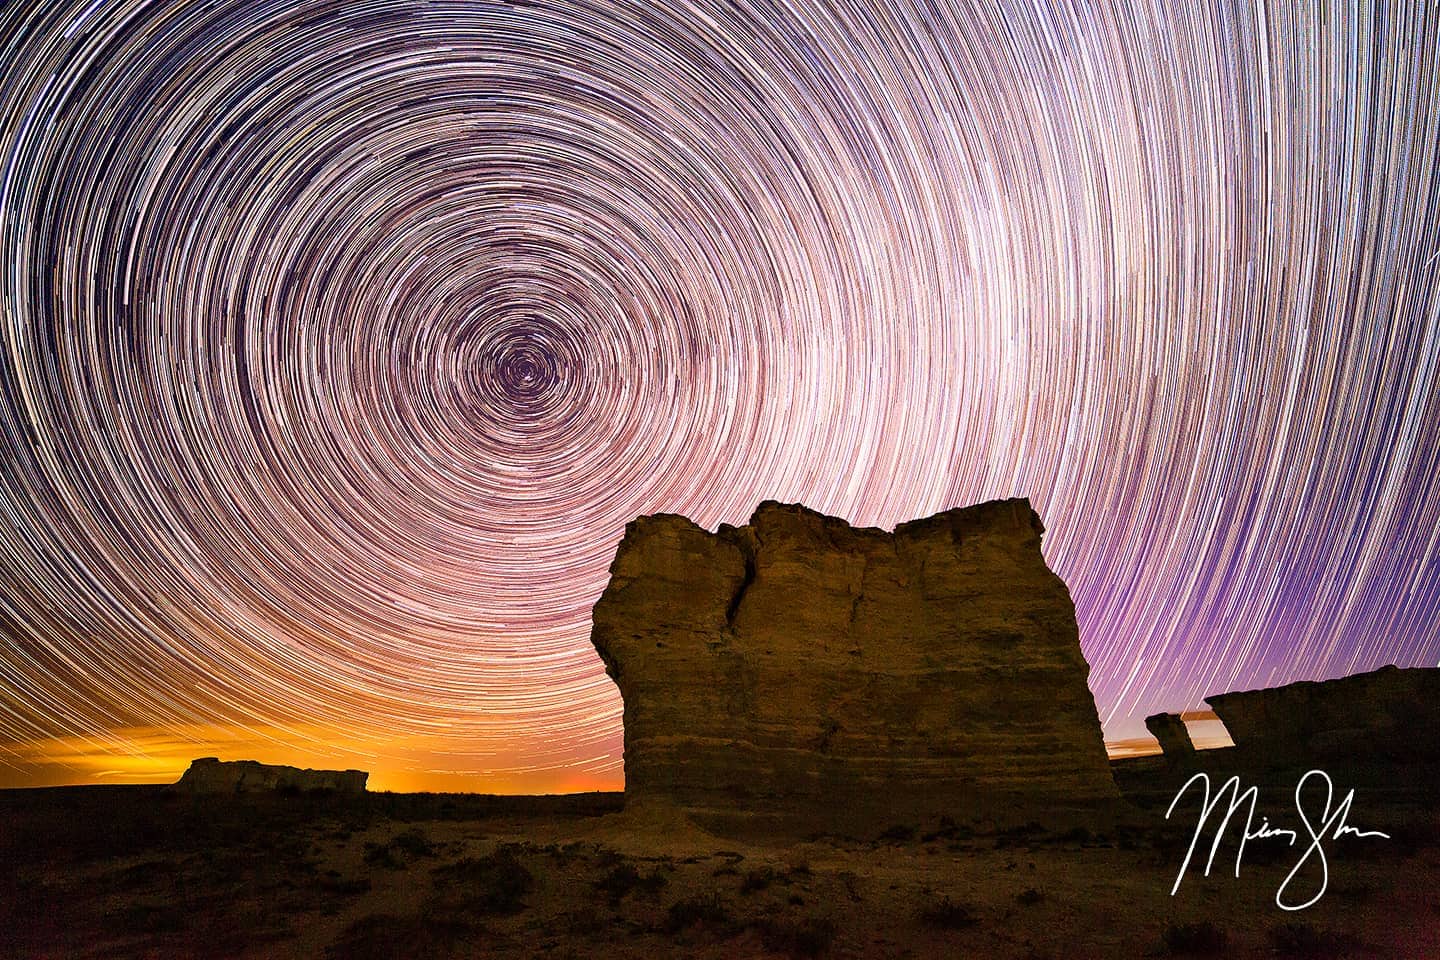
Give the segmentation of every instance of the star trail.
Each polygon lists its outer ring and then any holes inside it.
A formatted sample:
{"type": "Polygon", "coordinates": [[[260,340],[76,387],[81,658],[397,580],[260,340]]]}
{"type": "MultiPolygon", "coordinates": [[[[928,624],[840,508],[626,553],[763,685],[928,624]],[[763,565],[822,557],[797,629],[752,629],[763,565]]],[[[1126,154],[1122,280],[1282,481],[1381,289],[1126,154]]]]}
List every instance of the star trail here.
{"type": "Polygon", "coordinates": [[[707,526],[744,522],[761,499],[796,501],[861,524],[882,526],[989,498],[1028,495],[1047,523],[1046,558],[1071,587],[1106,735],[1136,736],[1148,711],[1194,709],[1203,694],[1440,659],[1440,5],[1211,3],[870,0],[762,2],[43,2],[0,9],[0,783],[174,776],[192,755],[370,768],[373,787],[526,790],[619,786],[622,704],[588,643],[589,615],[626,522],[643,513],[680,512],[707,526]]]}

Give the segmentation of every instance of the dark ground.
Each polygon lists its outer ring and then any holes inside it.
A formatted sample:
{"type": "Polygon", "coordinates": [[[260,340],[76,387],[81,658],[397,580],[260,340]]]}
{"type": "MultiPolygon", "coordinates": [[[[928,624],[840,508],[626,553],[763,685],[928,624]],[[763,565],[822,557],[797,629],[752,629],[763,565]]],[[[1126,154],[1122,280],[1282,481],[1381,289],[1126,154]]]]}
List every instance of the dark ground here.
{"type": "MultiPolygon", "coordinates": [[[[1440,832],[1433,772],[1372,768],[1331,771],[1340,797],[1357,787],[1350,825],[1392,833],[1392,839],[1346,837],[1327,843],[1328,891],[1313,907],[1293,913],[1275,906],[1275,891],[1301,853],[1280,839],[1251,840],[1236,880],[1233,841],[1225,845],[1208,879],[1194,866],[1173,898],[1169,893],[1195,827],[1198,797],[1167,823],[1162,814],[1184,776],[1148,758],[1115,763],[1117,781],[1130,801],[1121,817],[1097,828],[901,822],[867,837],[818,836],[797,843],[712,836],[671,811],[621,811],[617,793],[538,798],[423,794],[204,796],[161,787],[81,787],[0,791],[0,957],[85,957],[707,957],[1303,957],[1440,958],[1440,832]]],[[[1296,827],[1293,770],[1245,776],[1262,784],[1259,811],[1275,825],[1296,827]]],[[[1303,901],[1320,873],[1314,863],[1293,891],[1303,901]]],[[[1204,763],[1226,775],[1234,758],[1214,750],[1204,763]]]]}

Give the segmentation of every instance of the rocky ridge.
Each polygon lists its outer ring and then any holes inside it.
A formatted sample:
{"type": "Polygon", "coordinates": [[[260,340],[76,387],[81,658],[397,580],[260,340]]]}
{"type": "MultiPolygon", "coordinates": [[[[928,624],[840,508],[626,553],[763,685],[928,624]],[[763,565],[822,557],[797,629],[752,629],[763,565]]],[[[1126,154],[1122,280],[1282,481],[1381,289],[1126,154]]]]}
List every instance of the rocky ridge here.
{"type": "Polygon", "coordinates": [[[302,769],[291,766],[263,764],[252,760],[224,761],[212,757],[195,759],[177,783],[179,788],[208,793],[237,793],[291,789],[303,792],[326,791],[357,793],[365,791],[368,773],[360,770],[343,771],[302,769]]]}

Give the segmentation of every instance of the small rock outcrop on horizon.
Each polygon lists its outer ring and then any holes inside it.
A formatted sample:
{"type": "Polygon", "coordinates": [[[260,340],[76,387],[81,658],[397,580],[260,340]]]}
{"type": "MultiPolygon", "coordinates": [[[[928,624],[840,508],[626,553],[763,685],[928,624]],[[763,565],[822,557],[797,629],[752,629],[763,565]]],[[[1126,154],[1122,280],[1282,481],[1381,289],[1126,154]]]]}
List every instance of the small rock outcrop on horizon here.
{"type": "Polygon", "coordinates": [[[1179,714],[1171,713],[1160,713],[1145,717],[1146,729],[1157,739],[1166,760],[1173,762],[1187,762],[1193,759],[1196,751],[1185,722],[1179,714]]]}
{"type": "Polygon", "coordinates": [[[696,813],[829,811],[854,821],[896,823],[906,816],[975,816],[1105,800],[1116,796],[1069,591],[1041,557],[1041,520],[1025,499],[960,508],[898,526],[893,533],[851,525],[798,505],[762,502],[748,525],[709,532],[680,515],[646,516],[629,524],[610,571],[612,579],[594,609],[592,641],[624,698],[626,799],[663,799],[696,813]]]}
{"type": "Polygon", "coordinates": [[[1271,688],[1214,695],[1204,698],[1226,727],[1238,751],[1258,761],[1276,765],[1303,764],[1326,759],[1378,758],[1440,761],[1440,669],[1426,668],[1401,669],[1392,665],[1370,672],[1324,681],[1303,681],[1271,688]]]}
{"type": "Polygon", "coordinates": [[[239,793],[256,791],[297,790],[302,792],[325,791],[356,793],[365,792],[368,772],[358,770],[341,771],[302,769],[291,766],[263,764],[252,760],[224,761],[211,757],[194,760],[178,782],[178,787],[198,792],[221,793],[239,793]]]}

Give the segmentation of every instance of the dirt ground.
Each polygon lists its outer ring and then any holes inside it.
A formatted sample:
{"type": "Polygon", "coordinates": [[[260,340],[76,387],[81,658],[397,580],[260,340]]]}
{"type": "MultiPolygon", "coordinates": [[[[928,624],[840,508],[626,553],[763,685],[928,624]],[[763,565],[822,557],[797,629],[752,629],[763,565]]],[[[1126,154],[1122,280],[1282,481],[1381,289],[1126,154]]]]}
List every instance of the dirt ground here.
{"type": "MultiPolygon", "coordinates": [[[[0,955],[19,957],[444,958],[459,957],[981,957],[985,958],[1264,957],[1440,958],[1440,821],[1423,796],[1358,790],[1349,823],[1390,833],[1390,839],[1346,837],[1327,843],[1327,889],[1312,908],[1291,912],[1275,906],[1276,890],[1301,855],[1281,837],[1249,841],[1238,879],[1233,875],[1235,843],[1226,842],[1209,877],[1193,866],[1174,896],[1170,892],[1194,830],[1197,813],[1163,819],[1175,785],[1150,763],[1116,770],[1130,800],[1124,817],[1102,829],[939,823],[894,824],[870,837],[815,836],[802,842],[716,836],[671,811],[622,809],[618,794],[556,798],[418,795],[207,797],[148,787],[88,787],[4,792],[0,801],[0,955]]],[[[1275,823],[1295,820],[1294,806],[1278,784],[1262,792],[1260,809],[1275,823]]],[[[1320,878],[1318,859],[1291,886],[1292,900],[1303,900],[1320,878]]]]}

